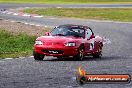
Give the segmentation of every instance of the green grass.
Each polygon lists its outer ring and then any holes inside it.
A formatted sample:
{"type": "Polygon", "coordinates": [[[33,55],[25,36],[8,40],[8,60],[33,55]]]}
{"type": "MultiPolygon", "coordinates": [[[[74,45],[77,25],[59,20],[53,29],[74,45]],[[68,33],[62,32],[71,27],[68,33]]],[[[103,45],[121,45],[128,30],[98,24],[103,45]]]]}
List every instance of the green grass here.
{"type": "Polygon", "coordinates": [[[130,8],[123,8],[125,9],[117,8],[77,8],[79,9],[75,8],[43,8],[45,9],[41,8],[38,8],[34,9],[28,9],[24,10],[24,12],[34,14],[36,14],[48,16],[52,16],[67,17],[82,18],[89,19],[104,20],[108,20],[121,21],[132,22],[132,9],[130,8]]]}
{"type": "Polygon", "coordinates": [[[13,57],[18,57],[32,55],[32,52],[34,41],[36,37],[34,36],[30,36],[22,34],[16,35],[12,33],[6,31],[0,30],[0,58],[13,57]]]}
{"type": "Polygon", "coordinates": [[[47,3],[54,4],[52,3],[66,4],[74,4],[85,3],[83,4],[90,3],[128,3],[132,2],[131,0],[0,0],[0,2],[5,3],[47,3]]]}

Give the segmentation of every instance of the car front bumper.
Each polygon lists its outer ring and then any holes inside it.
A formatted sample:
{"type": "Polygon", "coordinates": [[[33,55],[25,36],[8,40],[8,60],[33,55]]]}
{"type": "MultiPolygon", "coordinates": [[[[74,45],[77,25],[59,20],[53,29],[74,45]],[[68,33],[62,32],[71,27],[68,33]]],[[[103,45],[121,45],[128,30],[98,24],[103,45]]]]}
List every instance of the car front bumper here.
{"type": "Polygon", "coordinates": [[[37,53],[46,55],[47,56],[52,56],[57,57],[62,56],[63,57],[74,56],[78,54],[78,48],[74,47],[69,47],[63,46],[65,47],[59,47],[47,46],[39,45],[35,45],[34,47],[34,51],[37,53]]]}

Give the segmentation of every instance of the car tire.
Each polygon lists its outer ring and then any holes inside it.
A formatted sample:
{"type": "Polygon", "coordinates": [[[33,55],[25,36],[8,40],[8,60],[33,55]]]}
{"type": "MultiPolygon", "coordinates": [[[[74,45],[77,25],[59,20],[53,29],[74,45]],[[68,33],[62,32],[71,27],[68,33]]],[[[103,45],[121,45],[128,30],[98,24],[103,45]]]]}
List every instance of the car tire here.
{"type": "Polygon", "coordinates": [[[82,47],[81,46],[78,50],[78,54],[72,58],[76,59],[74,60],[82,61],[84,57],[84,48],[82,47]]]}
{"type": "Polygon", "coordinates": [[[101,58],[102,54],[102,47],[99,47],[96,54],[93,54],[93,58],[101,58]]]}
{"type": "Polygon", "coordinates": [[[35,53],[37,52],[33,51],[33,55],[35,60],[43,60],[45,56],[46,55],[35,53]]]}

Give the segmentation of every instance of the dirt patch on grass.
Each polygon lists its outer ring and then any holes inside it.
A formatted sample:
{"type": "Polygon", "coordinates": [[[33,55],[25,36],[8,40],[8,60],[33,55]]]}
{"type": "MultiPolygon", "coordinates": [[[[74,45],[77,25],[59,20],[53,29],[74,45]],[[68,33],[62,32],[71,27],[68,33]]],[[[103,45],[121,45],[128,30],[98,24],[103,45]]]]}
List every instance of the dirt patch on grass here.
{"type": "Polygon", "coordinates": [[[45,26],[40,26],[28,25],[21,23],[10,22],[8,21],[0,20],[0,30],[7,30],[5,31],[11,32],[15,34],[20,34],[20,33],[24,34],[22,33],[32,36],[39,36],[44,34],[44,32],[52,30],[50,29],[52,28],[43,27],[45,26]]]}

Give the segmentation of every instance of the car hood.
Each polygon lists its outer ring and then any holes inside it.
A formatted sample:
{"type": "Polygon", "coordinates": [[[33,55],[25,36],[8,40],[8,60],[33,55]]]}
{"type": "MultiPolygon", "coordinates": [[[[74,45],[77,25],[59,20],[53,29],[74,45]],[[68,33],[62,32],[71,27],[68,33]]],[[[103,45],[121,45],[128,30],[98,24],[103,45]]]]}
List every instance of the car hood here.
{"type": "Polygon", "coordinates": [[[78,37],[68,36],[69,37],[61,36],[40,36],[42,37],[38,37],[37,40],[41,40],[43,42],[53,42],[51,43],[56,42],[62,43],[69,42],[75,42],[83,38],[78,37]]]}

